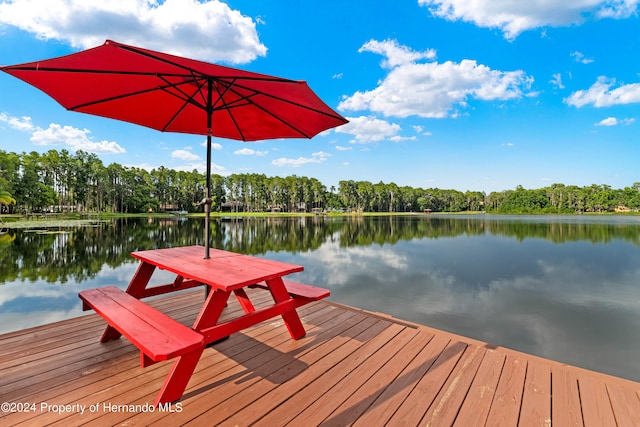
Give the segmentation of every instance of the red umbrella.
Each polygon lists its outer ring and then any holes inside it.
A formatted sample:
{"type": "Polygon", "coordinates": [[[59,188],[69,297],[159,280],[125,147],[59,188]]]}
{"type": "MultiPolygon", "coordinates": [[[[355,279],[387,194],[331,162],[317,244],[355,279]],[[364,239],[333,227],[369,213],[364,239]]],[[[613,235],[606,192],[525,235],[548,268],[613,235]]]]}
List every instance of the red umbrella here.
{"type": "Polygon", "coordinates": [[[205,203],[205,233],[206,247],[205,258],[209,258],[209,229],[211,158],[211,136],[247,141],[281,138],[311,138],[322,131],[347,123],[347,120],[327,106],[304,82],[249,72],[118,43],[107,40],[103,45],[70,55],[24,64],[2,67],[2,70],[44,91],[67,109],[134,123],[162,131],[207,135],[207,189],[205,203]]]}

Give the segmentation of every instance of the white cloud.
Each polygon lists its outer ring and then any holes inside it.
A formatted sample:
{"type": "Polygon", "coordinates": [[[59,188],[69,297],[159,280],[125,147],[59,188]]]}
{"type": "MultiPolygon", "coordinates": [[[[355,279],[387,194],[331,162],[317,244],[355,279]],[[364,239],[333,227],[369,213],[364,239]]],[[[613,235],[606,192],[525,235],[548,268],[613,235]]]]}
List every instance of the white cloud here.
{"type": "Polygon", "coordinates": [[[611,0],[605,1],[603,0],[598,3],[602,6],[596,11],[596,16],[599,18],[605,18],[622,19],[627,18],[636,14],[638,7],[638,0],[611,0]]]}
{"type": "Polygon", "coordinates": [[[412,141],[418,139],[414,136],[407,137],[399,136],[394,136],[388,139],[392,140],[390,141],[397,142],[408,141],[412,141]]]}
{"type": "Polygon", "coordinates": [[[596,122],[596,126],[615,126],[618,124],[618,120],[614,117],[609,117],[607,118],[606,118],[597,123],[596,122]]]}
{"type": "Polygon", "coordinates": [[[352,147],[346,147],[338,145],[334,148],[338,151],[347,151],[352,150],[352,147]]]}
{"type": "Polygon", "coordinates": [[[161,2],[153,0],[15,0],[0,3],[0,23],[19,28],[45,40],[53,39],[68,43],[75,48],[86,48],[99,45],[109,38],[113,38],[117,41],[157,50],[213,61],[223,61],[233,63],[246,63],[266,54],[267,48],[259,41],[255,21],[217,0],[200,1],[194,0],[168,0],[161,2]]]}
{"type": "MultiPolygon", "coordinates": [[[[206,173],[206,162],[196,162],[194,163],[188,163],[183,165],[173,166],[170,168],[177,171],[193,172],[191,171],[195,170],[201,173],[206,173]]],[[[211,163],[211,173],[225,176],[229,175],[229,171],[224,167],[215,163],[211,163]]]]}
{"type": "Polygon", "coordinates": [[[550,82],[552,85],[559,89],[564,89],[565,87],[563,83],[562,82],[562,77],[561,73],[555,73],[557,74],[553,74],[552,79],[550,82]]]}
{"type": "Polygon", "coordinates": [[[589,64],[594,62],[594,60],[590,58],[584,57],[586,56],[582,53],[578,51],[571,52],[571,57],[573,57],[575,61],[584,64],[589,64]]]}
{"type": "Polygon", "coordinates": [[[622,124],[629,125],[635,122],[635,118],[628,118],[622,119],[620,120],[614,117],[607,117],[599,122],[595,123],[595,126],[616,126],[622,124]]]}
{"type": "Polygon", "coordinates": [[[387,58],[382,63],[383,68],[393,68],[397,66],[418,61],[422,59],[433,59],[437,56],[435,50],[431,49],[421,52],[416,52],[405,46],[399,44],[394,40],[386,40],[382,42],[374,40],[370,40],[359,49],[358,53],[367,52],[376,53],[382,55],[387,58]]]}
{"type": "Polygon", "coordinates": [[[349,123],[335,129],[336,132],[349,134],[355,136],[351,143],[370,143],[384,140],[396,136],[401,129],[398,124],[393,123],[370,116],[361,116],[359,117],[348,117],[349,123]]]}
{"type": "Polygon", "coordinates": [[[299,157],[296,159],[282,157],[272,161],[272,164],[276,166],[287,167],[285,166],[294,167],[299,167],[305,164],[314,163],[322,163],[328,159],[332,155],[325,152],[314,152],[311,157],[299,157]]]}
{"type": "Polygon", "coordinates": [[[43,146],[68,145],[71,150],[76,151],[81,150],[89,153],[102,154],[113,154],[126,153],[125,149],[115,142],[105,140],[97,142],[93,141],[90,137],[91,131],[87,129],[80,129],[67,125],[63,126],[52,122],[46,130],[33,124],[31,117],[26,116],[18,117],[14,117],[4,112],[0,114],[0,122],[7,123],[11,128],[32,134],[30,140],[34,145],[43,146]]]}
{"type": "Polygon", "coordinates": [[[622,85],[616,88],[611,89],[616,83],[615,79],[609,79],[604,76],[600,76],[594,84],[589,89],[576,91],[567,98],[563,99],[565,103],[579,108],[588,105],[592,105],[595,107],[606,107],[623,104],[640,103],[640,83],[622,85]]]}
{"type": "Polygon", "coordinates": [[[412,127],[416,133],[421,134],[425,136],[432,136],[432,133],[429,131],[425,131],[423,126],[417,125],[412,126],[412,127]]]}
{"type": "MultiPolygon", "coordinates": [[[[389,116],[402,118],[414,115],[427,118],[458,117],[457,107],[467,107],[467,98],[473,98],[484,101],[517,99],[523,96],[523,90],[529,88],[533,79],[520,70],[506,72],[492,69],[473,60],[463,60],[459,63],[449,61],[442,63],[433,62],[425,63],[415,63],[415,58],[429,58],[428,54],[412,53],[408,48],[399,46],[393,41],[376,43],[375,51],[386,55],[385,65],[395,65],[375,89],[363,92],[359,91],[343,99],[338,108],[342,110],[358,111],[369,110],[389,116]]],[[[374,44],[370,41],[365,46],[374,44]]]]}
{"type": "Polygon", "coordinates": [[[255,151],[251,149],[247,148],[242,148],[244,149],[240,149],[233,152],[233,154],[240,155],[254,155],[255,153],[255,151]]]}
{"type": "Polygon", "coordinates": [[[133,164],[131,163],[126,163],[122,165],[125,167],[142,169],[150,172],[151,171],[158,168],[160,166],[156,165],[153,165],[149,163],[144,162],[142,163],[133,164]]]}
{"type": "Polygon", "coordinates": [[[21,131],[31,132],[37,129],[33,124],[31,117],[26,116],[18,117],[9,116],[8,114],[3,112],[4,113],[0,113],[0,122],[4,122],[8,124],[12,128],[21,131]]]}
{"type": "Polygon", "coordinates": [[[127,152],[116,142],[104,140],[99,142],[92,141],[89,137],[91,132],[87,129],[78,129],[67,125],[63,126],[51,123],[47,129],[36,128],[30,139],[35,145],[46,146],[67,144],[74,151],[80,150],[91,153],[102,154],[115,154],[127,152]]]}
{"type": "Polygon", "coordinates": [[[174,158],[186,161],[191,161],[191,162],[195,161],[200,160],[201,157],[190,151],[185,149],[181,149],[179,150],[175,150],[171,153],[171,157],[174,158]]]}
{"type": "Polygon", "coordinates": [[[234,151],[234,154],[239,155],[249,155],[264,156],[269,153],[267,152],[269,151],[258,151],[248,148],[244,148],[234,151]]]}
{"type": "Polygon", "coordinates": [[[503,31],[505,38],[513,39],[525,31],[546,26],[567,26],[581,23],[588,19],[612,18],[617,19],[627,18],[637,13],[639,0],[582,0],[560,1],[538,0],[438,0],[418,0],[419,4],[427,7],[434,16],[453,21],[460,20],[473,23],[480,27],[497,28],[503,31]]]}
{"type": "MultiPolygon", "coordinates": [[[[222,149],[222,145],[221,144],[216,142],[212,142],[211,146],[212,150],[220,150],[222,149]]],[[[207,145],[206,138],[200,145],[205,148],[207,147],[207,145]]]]}

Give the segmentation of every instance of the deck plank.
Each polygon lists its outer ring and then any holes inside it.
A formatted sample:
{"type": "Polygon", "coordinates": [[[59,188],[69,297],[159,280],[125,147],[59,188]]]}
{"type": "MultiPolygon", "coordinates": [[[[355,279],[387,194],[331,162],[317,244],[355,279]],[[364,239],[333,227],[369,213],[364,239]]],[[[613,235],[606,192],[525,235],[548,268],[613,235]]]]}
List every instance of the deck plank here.
{"type": "Polygon", "coordinates": [[[470,387],[486,354],[486,349],[470,344],[447,380],[437,397],[422,419],[419,424],[429,427],[432,426],[453,425],[470,387]]]}
{"type": "Polygon", "coordinates": [[[292,421],[301,412],[323,395],[329,391],[352,370],[404,329],[405,327],[377,320],[358,335],[345,343],[326,357],[320,360],[312,366],[311,381],[304,383],[300,389],[258,421],[255,425],[260,426],[266,426],[283,425],[292,421]]]}
{"type": "Polygon", "coordinates": [[[495,427],[512,426],[517,425],[520,413],[521,406],[526,374],[527,363],[523,358],[512,354],[507,354],[504,368],[488,415],[486,425],[495,427]]]}
{"type": "Polygon", "coordinates": [[[305,354],[300,354],[300,360],[309,365],[304,375],[291,377],[289,369],[285,367],[276,371],[264,380],[272,382],[263,389],[264,394],[256,396],[256,400],[247,403],[224,422],[228,424],[233,423],[237,420],[241,424],[249,424],[257,421],[267,413],[287,400],[306,386],[309,382],[313,381],[325,371],[327,362],[332,359],[336,360],[346,354],[354,343],[350,343],[346,348],[345,344],[364,333],[372,327],[381,328],[381,324],[360,314],[350,313],[348,318],[343,319],[337,318],[339,325],[335,328],[338,333],[325,342],[330,346],[316,346],[312,348],[305,354]]]}
{"type": "Polygon", "coordinates": [[[449,343],[439,355],[433,364],[422,378],[418,382],[414,388],[399,406],[393,416],[389,419],[388,424],[393,425],[418,425],[449,377],[462,356],[470,345],[459,341],[449,343]]]}
{"type": "Polygon", "coordinates": [[[553,398],[552,413],[552,425],[569,426],[583,426],[581,406],[577,377],[575,373],[569,370],[563,369],[552,369],[552,394],[553,398]]]}
{"type": "Polygon", "coordinates": [[[547,427],[551,426],[551,369],[548,364],[537,361],[533,361],[528,364],[520,414],[519,425],[537,427],[547,427]]]}
{"type": "Polygon", "coordinates": [[[605,384],[590,375],[583,374],[578,376],[579,389],[585,427],[612,426],[616,425],[616,422],[608,393],[605,384]]]}
{"type": "Polygon", "coordinates": [[[458,414],[455,419],[454,426],[458,426],[463,427],[475,424],[484,425],[488,416],[504,366],[506,357],[504,353],[493,350],[487,350],[475,378],[458,414]]]}
{"type": "Polygon", "coordinates": [[[352,425],[362,427],[364,426],[368,427],[379,424],[384,426],[394,414],[407,397],[431,368],[444,350],[451,341],[450,337],[440,334],[432,338],[411,363],[406,366],[398,378],[387,386],[376,400],[370,405],[369,409],[360,416],[352,425]]]}
{"type": "MultiPolygon", "coordinates": [[[[348,371],[329,391],[322,394],[310,405],[305,408],[300,414],[290,422],[294,425],[319,425],[335,411],[337,405],[345,405],[348,399],[353,395],[354,391],[362,388],[364,384],[368,383],[369,390],[375,390],[380,378],[384,376],[384,367],[387,362],[396,357],[400,351],[404,351],[404,347],[416,336],[417,331],[408,328],[404,328],[381,347],[376,350],[365,360],[357,364],[355,368],[348,371]],[[378,380],[369,381],[376,374],[380,374],[378,380]]],[[[345,365],[352,362],[345,360],[345,365]]],[[[345,417],[352,416],[349,412],[345,417]]]]}
{"type": "Polygon", "coordinates": [[[640,424],[639,420],[640,412],[640,390],[631,388],[620,384],[607,384],[608,393],[610,397],[613,410],[616,421],[618,427],[636,427],[640,424]]]}
{"type": "MultiPolygon", "coordinates": [[[[353,424],[366,412],[367,412],[388,387],[391,384],[401,383],[400,376],[404,374],[406,369],[411,363],[432,340],[435,336],[428,334],[414,333],[409,342],[403,347],[398,347],[397,352],[384,361],[384,365],[376,370],[366,382],[354,392],[348,392],[349,396],[342,405],[336,408],[336,401],[327,402],[326,407],[332,411],[330,416],[322,421],[321,425],[338,427],[353,424]]],[[[375,423],[382,423],[379,418],[375,423]]],[[[349,381],[350,389],[353,384],[349,381]]]]}
{"type": "MultiPolygon", "coordinates": [[[[143,369],[139,365],[139,351],[125,338],[101,344],[98,340],[106,324],[95,314],[0,335],[0,393],[5,401],[95,406],[98,410],[81,414],[77,410],[61,414],[46,410],[0,413],[0,425],[187,425],[321,425],[325,426],[432,425],[550,426],[553,418],[554,425],[640,425],[640,384],[483,343],[478,341],[323,300],[306,305],[298,310],[308,335],[298,341],[292,340],[279,317],[247,329],[206,350],[179,404],[145,413],[141,408],[152,403],[172,363],[162,362],[143,369]]],[[[203,290],[197,290],[155,299],[149,303],[184,324],[191,326],[203,301],[203,290]]],[[[256,308],[273,300],[267,291],[250,289],[248,293],[256,308]]],[[[231,298],[222,319],[244,312],[236,300],[231,298]]]]}

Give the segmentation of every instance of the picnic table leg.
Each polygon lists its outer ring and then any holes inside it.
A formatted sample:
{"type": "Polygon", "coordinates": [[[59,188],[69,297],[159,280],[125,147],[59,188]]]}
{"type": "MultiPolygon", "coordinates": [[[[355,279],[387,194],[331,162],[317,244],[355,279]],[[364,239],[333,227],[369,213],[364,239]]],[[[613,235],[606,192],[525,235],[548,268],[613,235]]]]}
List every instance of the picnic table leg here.
{"type": "MultiPolygon", "coordinates": [[[[145,262],[141,262],[138,267],[127,288],[127,293],[139,299],[143,297],[145,289],[155,269],[155,265],[149,264],[145,262]]],[[[117,339],[121,337],[121,333],[111,326],[109,324],[106,328],[99,342],[105,342],[111,340],[117,339]]]]}
{"type": "Polygon", "coordinates": [[[247,314],[253,312],[255,312],[255,308],[251,302],[249,298],[244,289],[240,288],[242,289],[237,289],[233,291],[236,296],[237,299],[243,309],[247,314]]]}
{"type": "Polygon", "coordinates": [[[121,337],[121,333],[114,328],[112,326],[108,325],[103,333],[103,334],[100,339],[100,342],[103,343],[108,341],[117,339],[121,337]]]}
{"type": "MultiPolygon", "coordinates": [[[[291,310],[282,314],[283,320],[293,340],[297,340],[305,336],[306,332],[298,315],[296,309],[291,310]]],[[[291,298],[288,293],[281,277],[265,280],[276,303],[288,300],[291,298]]]]}
{"type": "Polygon", "coordinates": [[[141,262],[136,271],[130,282],[126,291],[129,294],[139,299],[145,296],[144,292],[147,285],[152,275],[155,270],[156,266],[145,262],[141,262]]]}
{"type": "MultiPolygon", "coordinates": [[[[226,305],[231,292],[227,292],[220,290],[216,290],[209,293],[203,306],[194,323],[192,329],[201,332],[202,330],[216,325],[226,305]]],[[[205,335],[206,340],[206,344],[210,344],[226,337],[225,335],[214,337],[209,337],[205,335]]]]}
{"type": "Polygon", "coordinates": [[[167,377],[154,403],[155,406],[168,403],[175,402],[181,398],[203,352],[204,347],[181,356],[175,361],[170,372],[167,377]]]}

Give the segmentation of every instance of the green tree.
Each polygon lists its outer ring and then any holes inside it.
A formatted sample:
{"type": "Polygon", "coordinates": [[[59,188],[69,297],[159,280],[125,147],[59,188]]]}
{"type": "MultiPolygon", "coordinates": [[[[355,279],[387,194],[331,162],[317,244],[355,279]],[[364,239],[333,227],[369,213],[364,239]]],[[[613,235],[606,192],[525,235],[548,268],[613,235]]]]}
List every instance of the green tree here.
{"type": "Polygon", "coordinates": [[[21,157],[14,153],[10,153],[0,150],[0,189],[13,194],[14,186],[17,182],[19,178],[19,173],[21,165],[21,157]]]}
{"type": "Polygon", "coordinates": [[[8,209],[9,206],[13,204],[15,205],[16,201],[9,192],[2,190],[0,190],[0,213],[2,213],[2,208],[5,207],[8,209]]]}
{"type": "Polygon", "coordinates": [[[26,213],[37,212],[41,212],[56,203],[56,195],[53,189],[44,184],[41,176],[42,168],[40,163],[41,159],[40,154],[34,151],[28,154],[22,154],[22,164],[21,173],[18,180],[14,185],[15,198],[21,201],[21,205],[26,213]]]}
{"type": "Polygon", "coordinates": [[[356,207],[358,202],[358,198],[356,184],[353,180],[343,180],[339,182],[338,193],[342,202],[344,206],[348,208],[352,208],[356,207]]]}

